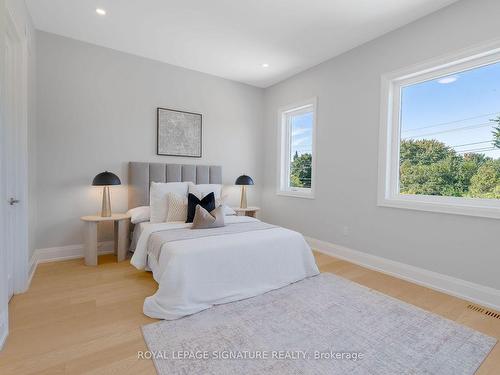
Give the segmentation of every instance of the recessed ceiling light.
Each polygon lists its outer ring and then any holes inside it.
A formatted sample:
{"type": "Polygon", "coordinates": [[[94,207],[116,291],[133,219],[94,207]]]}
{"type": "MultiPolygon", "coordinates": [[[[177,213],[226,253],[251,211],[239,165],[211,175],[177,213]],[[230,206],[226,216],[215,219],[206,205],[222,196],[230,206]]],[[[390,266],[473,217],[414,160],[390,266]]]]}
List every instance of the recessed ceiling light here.
{"type": "Polygon", "coordinates": [[[269,66],[269,64],[267,63],[263,63],[262,66],[262,68],[268,68],[269,66]]]}
{"type": "Polygon", "coordinates": [[[447,76],[449,77],[444,77],[438,80],[438,83],[443,84],[447,84],[452,83],[456,81],[457,81],[458,77],[456,76],[447,76]]]}
{"type": "Polygon", "coordinates": [[[106,11],[105,10],[101,8],[97,8],[96,11],[96,13],[102,16],[106,15],[106,11]]]}

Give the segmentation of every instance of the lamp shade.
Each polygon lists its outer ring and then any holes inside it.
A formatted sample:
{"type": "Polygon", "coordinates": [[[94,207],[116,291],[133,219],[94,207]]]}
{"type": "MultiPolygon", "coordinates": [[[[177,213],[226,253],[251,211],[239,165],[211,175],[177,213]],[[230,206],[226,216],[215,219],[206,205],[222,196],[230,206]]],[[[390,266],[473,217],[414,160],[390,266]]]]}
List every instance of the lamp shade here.
{"type": "Polygon", "coordinates": [[[238,177],[235,182],[235,185],[254,185],[254,183],[253,179],[249,176],[245,175],[242,175],[238,177]]]}
{"type": "Polygon", "coordinates": [[[100,173],[93,178],[92,185],[95,186],[102,186],[114,185],[118,185],[122,184],[118,176],[111,172],[106,171],[101,173],[100,173]]]}

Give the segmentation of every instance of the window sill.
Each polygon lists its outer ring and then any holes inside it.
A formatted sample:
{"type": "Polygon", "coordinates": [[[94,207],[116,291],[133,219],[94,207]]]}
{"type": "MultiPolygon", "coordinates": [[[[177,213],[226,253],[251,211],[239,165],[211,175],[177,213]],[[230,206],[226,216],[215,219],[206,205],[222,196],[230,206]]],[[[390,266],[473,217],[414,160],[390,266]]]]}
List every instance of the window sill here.
{"type": "Polygon", "coordinates": [[[387,207],[423,211],[459,215],[489,218],[500,219],[500,203],[494,200],[484,199],[468,199],[452,197],[420,196],[411,195],[407,196],[400,195],[389,198],[379,198],[377,205],[383,207],[387,207]]]}
{"type": "Polygon", "coordinates": [[[276,194],[280,196],[285,196],[299,198],[311,199],[315,199],[314,195],[312,192],[308,192],[292,191],[277,191],[277,193],[276,194]]]}

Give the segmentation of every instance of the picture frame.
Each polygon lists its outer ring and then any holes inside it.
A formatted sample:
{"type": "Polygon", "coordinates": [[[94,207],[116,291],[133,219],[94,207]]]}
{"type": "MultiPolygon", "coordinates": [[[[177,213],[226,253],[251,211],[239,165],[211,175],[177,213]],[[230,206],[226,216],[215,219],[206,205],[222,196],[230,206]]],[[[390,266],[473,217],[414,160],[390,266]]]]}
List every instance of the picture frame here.
{"type": "Polygon", "coordinates": [[[202,114],[166,108],[157,107],[157,155],[168,156],[202,158],[202,114]]]}

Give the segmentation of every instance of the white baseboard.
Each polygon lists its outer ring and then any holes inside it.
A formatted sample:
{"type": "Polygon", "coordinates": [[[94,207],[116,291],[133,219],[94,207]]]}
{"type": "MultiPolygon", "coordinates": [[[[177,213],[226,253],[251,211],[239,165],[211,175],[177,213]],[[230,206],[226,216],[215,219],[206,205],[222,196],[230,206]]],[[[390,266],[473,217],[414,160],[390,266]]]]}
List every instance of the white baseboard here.
{"type": "Polygon", "coordinates": [[[376,256],[342,246],[319,240],[312,238],[306,237],[307,242],[314,249],[324,253],[388,275],[392,276],[448,294],[468,301],[500,311],[500,290],[478,284],[410,265],[376,256]]]}
{"type": "Polygon", "coordinates": [[[8,322],[8,309],[6,306],[6,309],[2,312],[0,312],[0,351],[3,350],[4,345],[8,336],[9,331],[8,322]]]}
{"type": "MultiPolygon", "coordinates": [[[[33,276],[36,270],[37,266],[41,263],[61,261],[80,258],[84,257],[84,244],[78,244],[76,245],[72,245],[59,247],[45,248],[35,250],[30,260],[29,270],[28,287],[30,284],[33,276]]],[[[113,253],[114,242],[112,241],[98,242],[98,254],[100,255],[113,253]]]]}
{"type": "Polygon", "coordinates": [[[28,274],[27,289],[28,289],[30,284],[37,267],[38,263],[38,255],[36,249],[33,253],[29,262],[28,274]]]}
{"type": "MultiPolygon", "coordinates": [[[[433,289],[484,306],[500,311],[500,290],[421,268],[358,251],[353,249],[308,237],[306,239],[312,248],[324,253],[359,265],[377,271],[433,289]]],[[[29,284],[39,263],[59,261],[80,258],[84,258],[83,244],[41,249],[36,249],[30,261],[29,276],[29,284]]],[[[99,242],[98,249],[98,254],[108,254],[113,252],[113,241],[99,242]]]]}

